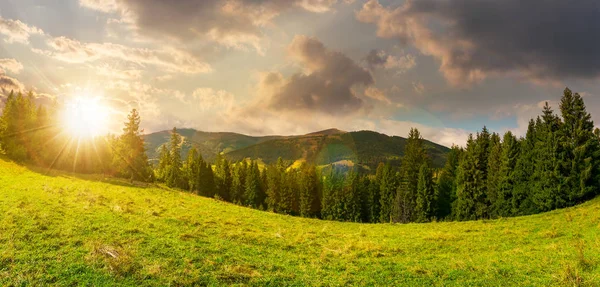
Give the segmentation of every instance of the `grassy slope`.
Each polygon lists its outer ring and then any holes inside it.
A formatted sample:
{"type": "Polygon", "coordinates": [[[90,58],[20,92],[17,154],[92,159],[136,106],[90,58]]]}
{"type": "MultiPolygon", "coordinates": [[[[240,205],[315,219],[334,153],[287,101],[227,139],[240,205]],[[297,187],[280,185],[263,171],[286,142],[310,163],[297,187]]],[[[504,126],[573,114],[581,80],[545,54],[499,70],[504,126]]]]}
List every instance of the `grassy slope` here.
{"type": "Polygon", "coordinates": [[[374,225],[330,222],[289,217],[248,209],[182,192],[153,188],[138,188],[86,180],[65,176],[45,176],[0,159],[0,285],[42,285],[47,284],[70,285],[211,285],[239,283],[253,285],[380,285],[495,286],[517,284],[526,286],[543,285],[567,285],[578,280],[589,286],[600,286],[600,200],[594,200],[578,207],[532,216],[491,221],[397,225],[385,224],[374,225]]]}

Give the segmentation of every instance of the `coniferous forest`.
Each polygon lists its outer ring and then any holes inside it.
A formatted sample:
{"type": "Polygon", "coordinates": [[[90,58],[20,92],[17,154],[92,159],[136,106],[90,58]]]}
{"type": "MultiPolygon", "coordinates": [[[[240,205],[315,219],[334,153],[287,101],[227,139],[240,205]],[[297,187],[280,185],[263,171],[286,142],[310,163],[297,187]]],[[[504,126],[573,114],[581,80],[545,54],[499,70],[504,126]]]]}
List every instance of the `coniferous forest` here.
{"type": "Polygon", "coordinates": [[[274,164],[263,166],[257,161],[245,160],[233,163],[220,155],[212,162],[207,162],[197,150],[193,149],[183,158],[181,154],[181,138],[174,127],[169,143],[161,146],[159,162],[153,167],[149,163],[140,126],[141,120],[137,110],[131,110],[120,136],[108,135],[85,140],[74,138],[60,132],[58,125],[58,103],[51,106],[36,105],[32,94],[26,95],[12,93],[8,96],[0,122],[1,148],[8,157],[14,160],[47,168],[89,173],[98,173],[132,180],[158,183],[245,206],[278,213],[340,221],[365,222],[423,222],[446,220],[474,220],[533,214],[574,205],[592,198],[600,192],[600,132],[595,128],[581,96],[566,88],[556,111],[546,103],[538,117],[530,120],[526,134],[519,138],[509,131],[502,135],[491,132],[485,127],[480,131],[469,136],[465,147],[452,146],[443,168],[433,168],[419,131],[413,128],[410,132],[399,168],[382,161],[374,172],[368,173],[362,170],[333,167],[324,168],[306,162],[297,167],[280,159],[274,164]]]}

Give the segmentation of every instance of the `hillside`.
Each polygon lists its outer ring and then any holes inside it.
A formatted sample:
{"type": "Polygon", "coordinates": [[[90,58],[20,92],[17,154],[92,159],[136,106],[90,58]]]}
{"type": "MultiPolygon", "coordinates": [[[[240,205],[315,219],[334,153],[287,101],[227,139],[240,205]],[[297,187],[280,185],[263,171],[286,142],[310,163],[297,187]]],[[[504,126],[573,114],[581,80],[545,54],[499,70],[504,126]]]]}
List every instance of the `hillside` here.
{"type": "MultiPolygon", "coordinates": [[[[324,165],[342,161],[356,163],[372,168],[376,167],[378,163],[388,161],[397,164],[403,152],[406,139],[401,137],[393,136],[392,137],[372,131],[347,132],[335,129],[331,129],[298,136],[275,136],[255,137],[233,133],[214,133],[197,131],[192,129],[182,129],[177,131],[183,136],[182,153],[184,157],[192,146],[196,147],[206,160],[212,161],[219,152],[223,152],[228,159],[235,161],[239,161],[246,158],[259,159],[268,164],[276,162],[279,157],[290,162],[302,160],[324,165]]],[[[161,145],[169,141],[170,131],[164,131],[146,135],[144,138],[147,143],[149,158],[154,159],[158,158],[158,151],[161,145]]],[[[444,163],[448,148],[426,140],[426,145],[435,167],[441,167],[444,163]]]]}
{"type": "MultiPolygon", "coordinates": [[[[212,161],[219,152],[227,152],[239,149],[273,139],[282,138],[279,136],[274,136],[254,137],[235,133],[223,132],[204,132],[191,129],[178,129],[178,133],[183,137],[182,153],[185,157],[192,146],[196,147],[206,160],[212,161]]],[[[143,136],[147,145],[148,153],[150,159],[154,159],[158,158],[159,149],[161,145],[169,142],[170,135],[171,131],[162,131],[143,136]]]]}
{"type": "MultiPolygon", "coordinates": [[[[275,139],[256,144],[248,147],[226,153],[227,158],[236,161],[249,157],[253,159],[261,159],[266,163],[275,163],[279,156],[285,160],[292,161],[303,159],[321,165],[342,161],[350,161],[374,168],[381,162],[392,161],[398,162],[404,151],[406,139],[398,136],[391,136],[371,131],[344,132],[337,130],[330,130],[301,136],[275,139]]],[[[435,167],[443,166],[448,148],[425,140],[425,145],[435,167]]]]}
{"type": "Polygon", "coordinates": [[[600,286],[600,200],[596,199],[576,207],[530,216],[487,221],[435,223],[398,225],[341,223],[291,217],[244,208],[191,194],[157,187],[133,187],[124,182],[99,182],[64,174],[43,175],[0,159],[0,286],[44,285],[137,286],[243,285],[346,286],[350,285],[411,286],[600,286]]]}

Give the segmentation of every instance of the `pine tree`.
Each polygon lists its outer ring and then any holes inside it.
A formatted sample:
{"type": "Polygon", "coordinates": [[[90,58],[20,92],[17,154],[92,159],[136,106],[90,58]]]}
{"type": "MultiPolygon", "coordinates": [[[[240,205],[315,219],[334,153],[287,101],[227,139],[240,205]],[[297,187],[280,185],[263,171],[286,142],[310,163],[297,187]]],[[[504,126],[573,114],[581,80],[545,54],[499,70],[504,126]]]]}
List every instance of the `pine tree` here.
{"type": "Polygon", "coordinates": [[[303,164],[301,168],[300,191],[300,215],[304,217],[315,217],[319,215],[320,211],[319,188],[319,181],[316,168],[314,165],[303,164]]]}
{"type": "Polygon", "coordinates": [[[275,166],[269,166],[267,169],[267,192],[266,190],[267,197],[266,199],[267,209],[275,212],[279,212],[280,208],[279,206],[281,198],[282,180],[282,174],[279,169],[275,166]]]}
{"type": "Polygon", "coordinates": [[[532,118],[529,122],[525,138],[519,141],[519,146],[520,152],[516,162],[512,177],[514,181],[510,204],[511,208],[510,215],[522,215],[534,213],[534,208],[530,198],[533,189],[532,186],[532,178],[535,167],[534,161],[536,152],[535,148],[537,139],[536,132],[537,134],[535,121],[532,118]]]}
{"type": "Polygon", "coordinates": [[[187,177],[189,190],[198,194],[200,194],[200,189],[202,188],[201,183],[201,170],[203,162],[199,154],[196,149],[197,148],[192,148],[188,153],[188,157],[184,166],[185,174],[186,179],[187,177]]]}
{"type": "Polygon", "coordinates": [[[561,192],[564,196],[564,202],[559,203],[559,207],[576,204],[581,200],[590,198],[598,193],[598,184],[600,172],[600,164],[598,160],[600,155],[600,149],[598,140],[594,132],[594,124],[591,119],[591,115],[587,112],[582,97],[577,93],[573,94],[567,87],[564,91],[560,106],[561,113],[564,123],[561,130],[562,134],[561,143],[561,174],[565,183],[561,192]]]}
{"type": "Polygon", "coordinates": [[[137,180],[148,181],[152,180],[151,175],[151,168],[148,161],[144,141],[141,135],[144,132],[140,128],[141,119],[139,114],[135,108],[129,114],[125,123],[125,127],[123,129],[123,133],[119,138],[118,144],[116,148],[116,157],[114,161],[121,175],[128,178],[137,180]]]}
{"type": "Polygon", "coordinates": [[[421,166],[419,170],[414,212],[415,212],[415,221],[420,222],[426,222],[430,221],[435,214],[435,192],[432,173],[427,162],[424,162],[421,166]]]}
{"type": "Polygon", "coordinates": [[[490,145],[488,159],[488,164],[487,171],[488,173],[487,178],[486,203],[488,207],[487,212],[490,217],[496,217],[498,216],[495,210],[499,196],[499,188],[500,174],[502,151],[502,144],[499,135],[496,133],[492,133],[490,140],[490,145]]]}
{"type": "Polygon", "coordinates": [[[159,157],[159,161],[155,174],[156,178],[161,181],[165,182],[167,177],[167,173],[170,167],[171,161],[170,154],[166,144],[163,144],[160,149],[159,157]]]}
{"type": "Polygon", "coordinates": [[[436,217],[439,219],[443,219],[449,217],[452,212],[452,205],[456,198],[456,183],[457,171],[462,150],[457,146],[453,146],[448,154],[446,162],[437,179],[436,190],[436,217]]]}
{"type": "Polygon", "coordinates": [[[338,220],[356,222],[360,222],[362,217],[361,208],[362,204],[360,191],[358,190],[359,186],[359,177],[356,171],[353,169],[347,174],[342,194],[342,198],[340,207],[341,213],[338,220]]]}
{"type": "Polygon", "coordinates": [[[174,127],[172,131],[169,146],[169,150],[170,164],[167,171],[165,181],[167,186],[172,187],[185,188],[187,184],[184,184],[185,180],[182,173],[182,166],[183,166],[181,158],[181,136],[177,133],[177,129],[174,127]]]}
{"type": "Polygon", "coordinates": [[[496,217],[501,216],[505,217],[513,214],[512,203],[513,192],[516,182],[514,172],[520,153],[520,147],[519,142],[515,136],[509,131],[503,135],[500,163],[500,167],[498,175],[497,199],[491,206],[492,215],[496,217]]]}
{"type": "Polygon", "coordinates": [[[245,202],[243,197],[245,192],[245,185],[246,169],[247,165],[245,161],[243,161],[233,165],[232,172],[232,183],[231,194],[232,202],[237,204],[241,204],[245,202]]]}
{"type": "Polygon", "coordinates": [[[244,195],[245,205],[251,207],[256,208],[262,205],[260,201],[261,194],[260,181],[260,174],[257,163],[254,161],[252,161],[248,169],[246,174],[245,187],[245,191],[244,195]]]}
{"type": "Polygon", "coordinates": [[[383,223],[390,222],[392,221],[392,212],[396,195],[396,191],[398,187],[398,182],[396,178],[396,175],[392,168],[388,162],[385,166],[381,174],[380,187],[380,206],[379,221],[383,223]]]}
{"type": "Polygon", "coordinates": [[[476,143],[471,133],[468,138],[465,151],[459,165],[457,173],[457,196],[456,203],[453,207],[453,215],[458,220],[464,220],[475,219],[476,191],[476,175],[478,171],[476,164],[476,143]]]}
{"type": "Polygon", "coordinates": [[[559,207],[565,206],[566,194],[564,189],[559,186],[561,183],[560,165],[558,157],[560,152],[559,145],[562,137],[559,131],[562,124],[559,118],[555,115],[546,101],[542,116],[536,125],[536,140],[534,148],[534,171],[530,180],[533,187],[533,191],[530,195],[531,200],[536,209],[535,212],[547,211],[559,207]]]}
{"type": "Polygon", "coordinates": [[[414,212],[418,181],[419,170],[422,164],[429,160],[428,159],[419,130],[412,128],[409,133],[405,148],[400,171],[400,183],[397,190],[393,212],[393,219],[397,222],[410,222],[415,220],[415,216],[414,212]]]}
{"type": "Polygon", "coordinates": [[[227,159],[223,158],[221,154],[218,154],[215,161],[215,183],[218,195],[225,201],[232,201],[231,195],[232,185],[232,176],[231,167],[227,159]]]}

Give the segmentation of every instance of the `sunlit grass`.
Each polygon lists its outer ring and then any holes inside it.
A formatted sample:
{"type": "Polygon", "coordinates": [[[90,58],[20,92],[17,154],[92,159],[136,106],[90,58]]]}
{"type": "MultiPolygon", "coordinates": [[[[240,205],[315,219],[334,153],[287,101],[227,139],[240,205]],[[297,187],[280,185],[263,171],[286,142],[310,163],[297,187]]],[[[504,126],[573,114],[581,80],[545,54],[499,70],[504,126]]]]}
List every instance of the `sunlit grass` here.
{"type": "Polygon", "coordinates": [[[510,285],[533,286],[600,286],[600,200],[596,199],[577,207],[532,216],[488,221],[396,225],[341,223],[291,217],[249,209],[187,193],[156,187],[143,188],[126,186],[126,182],[105,183],[96,181],[101,177],[89,176],[87,180],[65,175],[44,176],[20,166],[0,160],[0,285],[91,285],[172,286],[244,284],[251,285],[341,286],[356,285],[397,286],[503,286],[510,285]]]}

